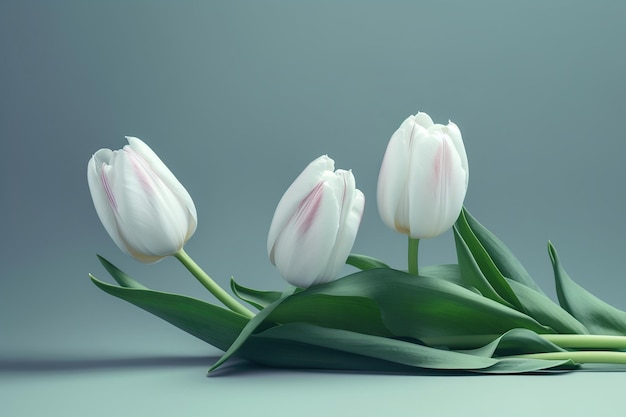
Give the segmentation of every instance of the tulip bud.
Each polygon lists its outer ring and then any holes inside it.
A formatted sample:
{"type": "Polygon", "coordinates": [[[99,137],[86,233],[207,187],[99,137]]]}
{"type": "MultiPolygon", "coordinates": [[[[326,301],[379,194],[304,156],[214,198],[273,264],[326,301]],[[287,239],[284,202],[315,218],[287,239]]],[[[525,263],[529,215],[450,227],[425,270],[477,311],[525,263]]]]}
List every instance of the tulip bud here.
{"type": "Polygon", "coordinates": [[[354,176],[351,171],[340,170],[334,171],[334,161],[327,156],[321,156],[309,164],[287,190],[279,202],[273,217],[268,238],[267,247],[270,260],[289,283],[298,287],[305,288],[337,279],[340,272],[352,248],[363,213],[365,200],[362,192],[356,188],[354,176]]]}
{"type": "Polygon", "coordinates": [[[197,215],[195,206],[188,192],[155,153],[140,138],[126,137],[129,143],[120,150],[100,149],[91,158],[88,165],[88,182],[93,202],[100,220],[111,237],[120,249],[140,261],[148,263],[157,261],[164,257],[178,253],[195,231],[197,223],[197,215]]]}
{"type": "Polygon", "coordinates": [[[384,223],[389,227],[416,239],[435,237],[450,229],[460,214],[468,185],[469,174],[467,158],[460,131],[454,123],[450,122],[446,125],[434,124],[431,118],[425,113],[420,112],[414,116],[409,116],[392,136],[387,147],[379,174],[377,194],[378,209],[384,223]]]}

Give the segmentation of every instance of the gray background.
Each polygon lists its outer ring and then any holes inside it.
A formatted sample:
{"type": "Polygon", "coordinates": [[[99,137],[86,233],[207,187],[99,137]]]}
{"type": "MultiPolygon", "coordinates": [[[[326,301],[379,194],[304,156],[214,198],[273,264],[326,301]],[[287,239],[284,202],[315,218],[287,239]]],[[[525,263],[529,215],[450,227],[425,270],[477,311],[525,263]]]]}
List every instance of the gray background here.
{"type": "MultiPolygon", "coordinates": [[[[543,1],[280,2],[16,1],[0,1],[0,136],[3,146],[0,167],[1,212],[0,291],[0,412],[4,415],[249,415],[255,405],[275,415],[338,415],[350,411],[369,415],[416,410],[447,415],[506,412],[510,415],[557,410],[563,397],[582,401],[569,413],[614,415],[626,376],[619,373],[586,373],[545,377],[433,377],[262,370],[239,365],[217,378],[203,376],[219,352],[161,321],[94,288],[86,274],[108,279],[94,256],[98,252],[150,287],[204,297],[206,292],[172,258],[153,265],[142,265],[119,252],[98,221],[86,184],[86,161],[101,147],[117,149],[125,145],[124,134],[142,137],[161,157],[191,192],[199,212],[199,228],[186,249],[219,283],[226,284],[231,274],[252,287],[280,289],[284,284],[264,253],[266,234],[278,198],[309,161],[327,152],[341,168],[351,168],[366,199],[366,213],[353,251],[378,257],[399,268],[405,268],[406,238],[385,228],[378,216],[375,201],[376,178],[388,138],[407,115],[422,110],[441,123],[451,119],[461,128],[469,157],[471,176],[466,204],[471,212],[510,246],[549,295],[555,295],[545,242],[553,240],[570,275],[603,299],[626,309],[623,263],[625,150],[624,131],[626,7],[621,2],[543,1]]],[[[421,244],[421,265],[456,261],[451,233],[421,244]]]]}

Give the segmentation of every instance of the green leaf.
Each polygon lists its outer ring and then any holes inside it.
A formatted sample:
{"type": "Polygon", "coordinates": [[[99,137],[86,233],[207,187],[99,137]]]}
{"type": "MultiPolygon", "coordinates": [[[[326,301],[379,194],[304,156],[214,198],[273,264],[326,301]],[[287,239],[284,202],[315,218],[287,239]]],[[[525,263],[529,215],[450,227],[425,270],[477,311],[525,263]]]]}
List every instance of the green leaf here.
{"type": "Polygon", "coordinates": [[[524,312],[522,305],[504,277],[470,227],[462,211],[454,227],[455,240],[457,245],[457,252],[462,275],[468,277],[473,285],[487,297],[515,308],[524,312]]]}
{"type": "Polygon", "coordinates": [[[148,288],[136,281],[112,264],[107,260],[99,255],[97,255],[100,262],[104,267],[117,282],[123,287],[141,289],[146,289],[148,288]]]}
{"type": "Polygon", "coordinates": [[[273,291],[265,291],[257,290],[245,287],[239,284],[231,277],[231,288],[234,294],[239,298],[260,310],[264,308],[281,297],[281,292],[273,291]]]}
{"type": "Polygon", "coordinates": [[[404,272],[391,269],[374,269],[356,273],[327,284],[316,286],[292,295],[274,306],[268,319],[277,323],[304,322],[323,327],[340,329],[380,336],[394,336],[415,338],[464,334],[501,334],[513,328],[526,328],[543,333],[552,331],[527,315],[481,296],[462,287],[440,279],[428,277],[415,277],[404,272]]]}
{"type": "MultiPolygon", "coordinates": [[[[438,289],[461,291],[461,299],[469,294],[479,299],[483,298],[454,284],[425,277],[415,277],[395,270],[374,270],[358,273],[332,283],[299,292],[295,289],[290,290],[250,320],[229,310],[193,298],[150,290],[144,287],[138,288],[135,281],[107,262],[112,272],[120,276],[127,287],[119,287],[107,284],[91,276],[93,283],[104,291],[152,313],[191,334],[225,351],[224,355],[210,370],[216,369],[234,354],[250,360],[275,366],[305,367],[403,372],[414,368],[425,369],[467,370],[479,372],[529,372],[557,366],[560,362],[531,359],[492,358],[487,355],[470,354],[437,349],[393,338],[333,328],[326,328],[298,321],[303,319],[389,334],[380,317],[373,319],[377,324],[372,324],[373,313],[390,316],[384,322],[403,329],[394,315],[403,314],[390,305],[394,291],[429,292],[433,285],[438,289]],[[277,325],[275,320],[284,318],[294,322],[277,325]],[[389,294],[385,288],[385,283],[394,288],[389,294]],[[341,312],[346,313],[347,320],[341,316],[341,312]]],[[[485,301],[504,316],[503,322],[512,319],[501,309],[507,309],[496,302],[485,301]]],[[[508,309],[516,321],[523,317],[518,311],[508,309]]],[[[522,319],[524,323],[536,327],[532,322],[522,319]]],[[[408,315],[409,322],[419,317],[408,315]]]]}
{"type": "Polygon", "coordinates": [[[491,285],[481,270],[468,245],[460,234],[456,227],[453,227],[456,247],[457,257],[462,279],[461,284],[464,288],[471,288],[475,289],[483,296],[508,307],[513,307],[513,305],[500,296],[497,292],[491,285]]]}
{"type": "MultiPolygon", "coordinates": [[[[391,269],[376,269],[357,273],[327,284],[314,287],[292,296],[293,301],[320,294],[336,297],[360,297],[371,300],[379,307],[384,325],[396,336],[415,338],[456,334],[501,334],[513,328],[526,328],[542,333],[551,331],[523,313],[481,296],[460,286],[440,279],[421,276],[417,278],[404,272],[391,269]]],[[[291,314],[297,314],[297,301],[293,306],[291,314]]]]}
{"type": "Polygon", "coordinates": [[[264,333],[252,334],[240,348],[236,356],[267,366],[288,368],[367,371],[380,372],[400,372],[404,373],[415,372],[414,368],[383,360],[342,351],[331,348],[325,348],[313,345],[275,337],[269,337],[264,333]]]}
{"type": "Polygon", "coordinates": [[[382,337],[395,336],[416,339],[427,337],[472,334],[501,334],[514,328],[525,328],[541,333],[552,332],[549,328],[543,326],[527,315],[479,295],[462,287],[443,280],[429,277],[415,277],[404,272],[391,269],[372,269],[353,274],[330,283],[317,286],[284,297],[271,304],[253,318],[225,354],[210,370],[215,370],[242,347],[252,334],[265,326],[300,322],[327,328],[331,328],[382,337]]]}
{"type": "Polygon", "coordinates": [[[464,350],[463,352],[476,355],[489,357],[551,352],[562,352],[566,350],[545,339],[536,333],[526,329],[512,329],[486,345],[476,349],[464,350]]]}
{"type": "Polygon", "coordinates": [[[269,305],[258,313],[249,321],[223,355],[209,370],[210,373],[217,369],[238,351],[252,334],[256,330],[262,327],[262,326],[273,310],[285,299],[292,293],[287,292],[279,299],[269,305]]]}
{"type": "Polygon", "coordinates": [[[503,276],[513,280],[533,289],[538,292],[543,293],[541,289],[536,283],[521,263],[504,243],[480,223],[463,207],[463,213],[467,223],[476,237],[487,252],[503,276]]]}
{"type": "Polygon", "coordinates": [[[110,294],[133,304],[167,321],[177,327],[222,350],[226,350],[233,343],[244,328],[248,321],[244,316],[206,302],[185,296],[155,291],[147,289],[127,287],[127,288],[114,286],[103,282],[90,275],[91,280],[97,287],[110,294]]]}
{"type": "MultiPolygon", "coordinates": [[[[587,334],[588,331],[585,326],[548,297],[516,281],[507,279],[507,281],[524,307],[525,313],[543,325],[550,327],[557,333],[576,334],[587,334]]],[[[450,265],[438,265],[425,267],[420,270],[420,274],[431,277],[448,281],[460,285],[464,284],[458,265],[454,264],[450,265]]],[[[475,288],[470,287],[468,289],[478,292],[475,288]]]]}
{"type": "Polygon", "coordinates": [[[389,266],[383,262],[379,260],[369,256],[357,254],[350,254],[347,259],[345,263],[355,267],[361,270],[364,270],[380,268],[389,268],[389,266]]]}
{"type": "Polygon", "coordinates": [[[537,292],[531,288],[513,280],[509,280],[509,283],[524,307],[526,314],[532,317],[540,323],[553,329],[555,332],[565,334],[588,334],[589,332],[586,327],[568,312],[542,293],[537,292]]]}
{"type": "Polygon", "coordinates": [[[269,328],[255,337],[287,340],[347,352],[410,366],[432,369],[479,369],[489,367],[498,361],[491,358],[464,354],[446,350],[437,349],[405,341],[383,337],[364,334],[345,330],[325,328],[305,323],[293,323],[269,328]]]}
{"type": "Polygon", "coordinates": [[[558,298],[561,306],[588,328],[593,334],[608,335],[626,335],[626,312],[618,309],[612,306],[590,293],[571,279],[561,264],[557,252],[553,245],[549,243],[548,248],[554,271],[558,298]]]}
{"type": "Polygon", "coordinates": [[[463,287],[480,295],[480,291],[474,287],[468,284],[468,280],[464,279],[458,264],[445,264],[441,265],[433,265],[421,267],[419,273],[420,275],[444,280],[463,287]]]}
{"type": "MultiPolygon", "coordinates": [[[[516,358],[495,358],[491,356],[502,350],[498,347],[514,339],[525,348],[513,352],[530,353],[552,351],[559,348],[540,338],[535,333],[518,329],[510,332],[491,343],[487,347],[468,353],[437,349],[405,341],[363,334],[344,330],[323,328],[304,323],[293,323],[274,327],[252,336],[249,340],[275,340],[282,343],[291,342],[288,346],[313,346],[325,349],[322,357],[315,357],[314,367],[334,369],[344,369],[373,370],[372,365],[377,365],[377,369],[396,370],[398,365],[421,369],[468,371],[487,373],[511,373],[532,372],[559,367],[571,363],[568,361],[552,361],[516,358]],[[346,353],[355,355],[347,357],[348,365],[337,363],[336,353],[346,353]],[[361,358],[358,363],[353,362],[357,358],[361,358]]],[[[250,353],[251,359],[258,361],[275,366],[296,367],[311,367],[310,358],[292,355],[263,355],[265,349],[257,349],[250,353]],[[262,358],[256,357],[255,352],[261,352],[262,358]]]]}

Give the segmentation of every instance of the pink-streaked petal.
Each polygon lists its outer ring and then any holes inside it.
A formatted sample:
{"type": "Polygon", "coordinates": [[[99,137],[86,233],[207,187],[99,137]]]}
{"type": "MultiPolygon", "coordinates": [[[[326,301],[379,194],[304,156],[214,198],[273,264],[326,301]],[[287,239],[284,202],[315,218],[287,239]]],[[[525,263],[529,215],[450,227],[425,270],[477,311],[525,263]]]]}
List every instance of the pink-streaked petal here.
{"type": "Polygon", "coordinates": [[[277,238],[271,252],[275,264],[283,277],[293,285],[304,288],[311,286],[320,280],[333,248],[338,228],[339,216],[335,194],[328,184],[322,183],[320,187],[315,189],[315,192],[308,197],[309,201],[299,205],[299,209],[295,211],[277,238]]]}
{"type": "Polygon", "coordinates": [[[195,231],[197,224],[197,211],[194,203],[190,195],[186,189],[152,149],[140,139],[135,137],[126,136],[129,145],[123,149],[127,150],[131,150],[139,155],[146,165],[146,170],[158,177],[186,209],[189,213],[185,216],[189,219],[189,227],[187,231],[187,238],[188,240],[195,231]]]}
{"type": "Polygon", "coordinates": [[[118,175],[113,188],[115,195],[119,196],[116,219],[120,234],[128,251],[136,258],[143,261],[150,258],[172,255],[181,249],[186,240],[188,216],[186,208],[180,205],[177,199],[168,187],[152,172],[143,168],[141,158],[131,152],[122,151],[117,158],[115,169],[118,175]]]}
{"type": "Polygon", "coordinates": [[[305,168],[284,193],[277,206],[273,217],[268,235],[267,246],[268,253],[269,255],[279,234],[284,229],[292,214],[300,203],[313,188],[322,181],[325,175],[331,174],[334,170],[334,161],[326,155],[323,155],[313,161],[305,168]]]}
{"type": "Polygon", "coordinates": [[[450,228],[458,216],[465,193],[465,172],[462,168],[461,160],[452,142],[448,136],[439,132],[435,132],[422,138],[415,145],[409,172],[410,226],[410,235],[414,238],[427,238],[437,236],[450,228]]]}
{"type": "MultiPolygon", "coordinates": [[[[111,206],[111,190],[107,191],[103,183],[103,176],[106,176],[105,172],[109,162],[113,156],[113,152],[108,149],[101,149],[93,155],[88,164],[88,183],[93,203],[99,218],[105,229],[115,243],[123,252],[128,253],[126,248],[118,231],[114,208],[111,206]]],[[[110,189],[110,182],[108,178],[107,179],[110,189]]],[[[112,197],[115,201],[115,196],[112,197]]]]}

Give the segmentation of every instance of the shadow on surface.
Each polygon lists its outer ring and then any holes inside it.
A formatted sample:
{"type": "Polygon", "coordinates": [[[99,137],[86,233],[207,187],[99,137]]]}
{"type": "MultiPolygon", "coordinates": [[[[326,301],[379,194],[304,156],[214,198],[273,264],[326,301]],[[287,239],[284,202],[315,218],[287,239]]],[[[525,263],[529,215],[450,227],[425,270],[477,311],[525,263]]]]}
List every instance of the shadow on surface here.
{"type": "MultiPolygon", "coordinates": [[[[0,372],[11,373],[45,373],[83,371],[108,371],[137,369],[190,368],[199,368],[206,374],[211,365],[219,360],[219,356],[154,356],[150,357],[53,358],[30,358],[24,357],[14,358],[0,357],[0,372]]],[[[212,377],[224,377],[247,376],[270,373],[306,372],[308,373],[380,375],[417,376],[437,376],[441,377],[450,376],[478,376],[483,374],[464,371],[419,369],[411,368],[396,371],[354,370],[347,369],[343,370],[306,368],[276,368],[258,364],[239,358],[231,358],[224,366],[207,376],[212,377]]],[[[545,371],[541,372],[521,374],[522,375],[554,375],[570,373],[566,371],[545,371]]],[[[590,367],[582,370],[593,371],[608,371],[610,368],[596,367],[590,367]]]]}
{"type": "MultiPolygon", "coordinates": [[[[12,358],[0,357],[0,372],[11,373],[46,373],[84,371],[106,371],[140,369],[151,369],[197,367],[206,373],[212,364],[219,360],[218,356],[155,356],[151,357],[125,357],[62,358],[20,357],[12,358]]],[[[406,372],[391,372],[348,370],[300,369],[275,368],[257,364],[238,358],[232,358],[229,362],[208,377],[226,377],[247,376],[271,373],[299,372],[345,374],[386,375],[459,376],[463,375],[468,376],[473,374],[465,372],[453,372],[425,370],[406,372]]]]}
{"type": "Polygon", "coordinates": [[[208,369],[220,357],[204,356],[187,356],[183,357],[169,356],[157,356],[153,357],[113,358],[26,358],[0,358],[0,372],[46,372],[69,371],[98,370],[126,369],[140,368],[144,369],[153,368],[162,368],[203,367],[208,369]]]}

